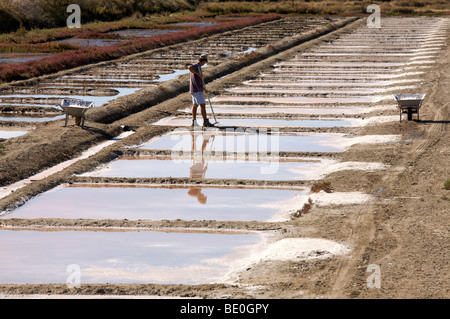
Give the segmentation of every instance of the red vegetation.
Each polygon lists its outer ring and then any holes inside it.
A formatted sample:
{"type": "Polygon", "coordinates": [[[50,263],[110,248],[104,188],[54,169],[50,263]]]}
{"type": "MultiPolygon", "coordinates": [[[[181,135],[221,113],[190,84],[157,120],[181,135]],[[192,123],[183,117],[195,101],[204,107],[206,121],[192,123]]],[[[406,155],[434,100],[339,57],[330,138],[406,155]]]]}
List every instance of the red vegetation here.
{"type": "Polygon", "coordinates": [[[312,202],[311,198],[308,198],[308,202],[304,204],[302,208],[296,211],[293,215],[293,217],[300,217],[308,213],[309,213],[312,208],[313,204],[313,200],[312,202]]]}

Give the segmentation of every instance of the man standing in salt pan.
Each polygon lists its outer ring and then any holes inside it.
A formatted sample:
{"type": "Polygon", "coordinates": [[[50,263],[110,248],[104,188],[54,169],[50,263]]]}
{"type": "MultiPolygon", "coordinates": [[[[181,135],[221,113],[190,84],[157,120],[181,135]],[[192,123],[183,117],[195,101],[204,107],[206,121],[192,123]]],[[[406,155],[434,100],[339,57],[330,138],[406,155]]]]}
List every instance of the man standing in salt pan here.
{"type": "Polygon", "coordinates": [[[193,105],[192,110],[192,126],[194,127],[199,126],[196,120],[198,106],[200,105],[202,117],[203,117],[203,127],[210,127],[214,126],[209,122],[206,112],[206,107],[205,94],[207,91],[204,85],[202,70],[201,68],[208,62],[207,55],[201,55],[198,60],[198,62],[192,65],[188,68],[190,72],[190,92],[192,96],[192,101],[193,105]]]}

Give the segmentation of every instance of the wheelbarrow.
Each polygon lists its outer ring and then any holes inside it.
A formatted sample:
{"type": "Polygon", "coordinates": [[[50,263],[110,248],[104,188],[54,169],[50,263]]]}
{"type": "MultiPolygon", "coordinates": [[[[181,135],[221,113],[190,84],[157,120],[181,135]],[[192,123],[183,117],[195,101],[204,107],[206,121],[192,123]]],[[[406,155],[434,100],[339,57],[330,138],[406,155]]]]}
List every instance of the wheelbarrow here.
{"type": "Polygon", "coordinates": [[[64,111],[66,115],[65,122],[65,126],[67,126],[68,120],[70,116],[75,117],[75,124],[79,126],[81,124],[82,127],[84,127],[85,119],[85,114],[88,109],[94,105],[94,102],[77,99],[62,99],[60,106],[64,111]]]}
{"type": "Polygon", "coordinates": [[[408,121],[412,121],[412,114],[417,114],[417,120],[419,120],[419,110],[426,95],[427,94],[411,94],[407,93],[405,94],[395,94],[394,97],[398,104],[397,106],[400,111],[400,121],[401,123],[403,113],[407,113],[407,117],[408,121]]]}

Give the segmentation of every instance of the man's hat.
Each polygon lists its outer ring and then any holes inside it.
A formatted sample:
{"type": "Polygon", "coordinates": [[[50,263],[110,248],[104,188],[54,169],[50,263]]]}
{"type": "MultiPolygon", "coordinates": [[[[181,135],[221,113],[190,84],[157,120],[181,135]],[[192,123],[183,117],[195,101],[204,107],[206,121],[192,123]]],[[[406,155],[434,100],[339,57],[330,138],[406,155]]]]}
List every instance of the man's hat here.
{"type": "Polygon", "coordinates": [[[207,63],[208,59],[208,56],[205,54],[201,55],[200,54],[199,61],[206,61],[207,63]]]}

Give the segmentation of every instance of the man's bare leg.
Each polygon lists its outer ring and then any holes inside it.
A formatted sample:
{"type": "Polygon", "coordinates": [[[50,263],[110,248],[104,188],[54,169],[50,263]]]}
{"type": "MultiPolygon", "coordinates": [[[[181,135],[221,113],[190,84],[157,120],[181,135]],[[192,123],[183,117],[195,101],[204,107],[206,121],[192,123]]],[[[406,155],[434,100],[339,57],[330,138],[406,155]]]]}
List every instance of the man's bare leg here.
{"type": "Polygon", "coordinates": [[[192,109],[192,119],[195,120],[196,120],[198,105],[199,104],[193,104],[192,109]]]}
{"type": "Polygon", "coordinates": [[[200,104],[201,109],[201,113],[204,120],[206,120],[207,119],[206,106],[205,104],[200,104]]]}

